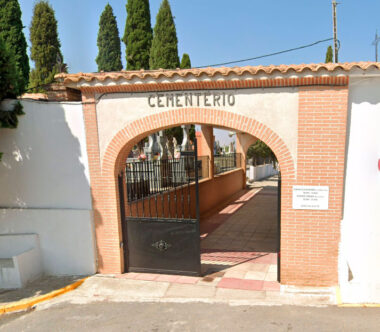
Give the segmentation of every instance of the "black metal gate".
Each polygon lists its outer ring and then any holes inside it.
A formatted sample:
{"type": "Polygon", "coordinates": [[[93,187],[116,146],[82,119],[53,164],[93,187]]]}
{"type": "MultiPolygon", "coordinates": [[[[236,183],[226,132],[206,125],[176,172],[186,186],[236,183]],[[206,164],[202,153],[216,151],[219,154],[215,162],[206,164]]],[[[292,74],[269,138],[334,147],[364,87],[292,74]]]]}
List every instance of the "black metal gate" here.
{"type": "Polygon", "coordinates": [[[200,275],[201,270],[200,253],[198,172],[197,147],[195,140],[194,151],[182,152],[180,158],[130,162],[126,163],[125,180],[120,183],[119,189],[124,189],[126,183],[126,203],[121,199],[121,213],[126,216],[123,220],[123,231],[125,264],[127,272],[145,272],[190,275],[200,275]]]}

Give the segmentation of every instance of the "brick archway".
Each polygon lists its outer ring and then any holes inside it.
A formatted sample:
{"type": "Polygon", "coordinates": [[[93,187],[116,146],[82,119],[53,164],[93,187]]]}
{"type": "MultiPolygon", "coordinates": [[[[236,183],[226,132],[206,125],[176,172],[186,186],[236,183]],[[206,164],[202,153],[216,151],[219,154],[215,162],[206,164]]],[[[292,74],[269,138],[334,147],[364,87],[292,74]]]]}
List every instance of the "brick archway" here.
{"type": "MultiPolygon", "coordinates": [[[[126,158],[128,152],[137,141],[147,135],[162,129],[180,124],[196,123],[228,128],[250,134],[262,140],[269,145],[278,158],[283,176],[281,207],[281,282],[285,284],[321,286],[329,286],[336,285],[338,280],[337,262],[340,233],[340,223],[342,216],[348,86],[343,84],[338,86],[302,86],[297,89],[297,120],[297,124],[292,133],[296,144],[295,149],[291,150],[283,138],[270,128],[271,122],[266,125],[248,116],[239,115],[236,111],[225,111],[208,108],[186,108],[166,110],[157,109],[157,113],[145,117],[142,110],[141,118],[130,122],[123,129],[112,132],[108,146],[100,146],[100,139],[104,139],[104,116],[110,117],[109,108],[103,108],[103,118],[99,117],[97,101],[94,89],[83,90],[82,96],[93,203],[94,220],[96,231],[96,244],[98,252],[98,271],[104,273],[120,273],[124,269],[120,216],[118,206],[119,198],[117,192],[116,177],[126,158]],[[327,210],[293,209],[292,205],[293,185],[310,186],[329,186],[329,205],[327,210]],[[97,129],[99,125],[103,127],[103,133],[97,129]]],[[[280,113],[275,113],[274,122],[284,115],[280,113]]],[[[290,123],[291,119],[281,118],[290,123]]],[[[122,103],[123,98],[117,102],[122,103]]],[[[132,108],[125,110],[131,112],[132,108]]]]}
{"type": "Polygon", "coordinates": [[[125,160],[130,149],[138,140],[154,132],[182,124],[203,124],[216,126],[239,131],[249,134],[265,142],[272,150],[275,154],[281,166],[281,170],[283,174],[290,177],[294,176],[295,164],[289,150],[281,138],[273,131],[268,127],[252,118],[236,114],[226,111],[212,109],[198,108],[189,108],[185,109],[177,109],[164,112],[154,115],[147,116],[130,123],[122,130],[117,133],[109,144],[104,155],[102,162],[102,176],[116,175],[119,172],[121,165],[125,160]]]}
{"type": "Polygon", "coordinates": [[[248,117],[221,110],[198,108],[176,109],[144,117],[129,124],[115,135],[106,150],[101,163],[101,173],[97,182],[106,185],[98,191],[101,197],[95,207],[95,225],[103,225],[107,227],[96,227],[99,271],[105,273],[121,273],[124,268],[123,255],[119,245],[122,240],[121,229],[121,221],[119,213],[119,200],[117,188],[117,175],[124,166],[125,161],[130,150],[137,141],[153,132],[181,124],[204,124],[222,127],[247,133],[265,142],[272,150],[278,159],[281,168],[283,180],[283,188],[282,211],[290,209],[290,196],[291,185],[294,181],[295,173],[295,163],[287,147],[281,138],[272,130],[258,121],[248,117]]]}

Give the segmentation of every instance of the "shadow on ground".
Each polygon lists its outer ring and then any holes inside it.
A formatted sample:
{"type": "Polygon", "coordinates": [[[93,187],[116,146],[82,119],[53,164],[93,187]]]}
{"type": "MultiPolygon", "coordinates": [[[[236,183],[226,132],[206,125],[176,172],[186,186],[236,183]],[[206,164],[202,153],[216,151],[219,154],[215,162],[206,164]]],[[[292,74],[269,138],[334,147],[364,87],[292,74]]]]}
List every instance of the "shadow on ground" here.
{"type": "Polygon", "coordinates": [[[277,187],[278,181],[277,177],[272,177],[247,185],[247,189],[241,191],[226,204],[220,207],[219,211],[201,221],[201,247],[202,275],[208,277],[215,273],[219,274],[229,271],[240,268],[239,265],[245,265],[253,263],[268,264],[276,264],[277,260],[278,244],[277,193],[277,187]]]}
{"type": "Polygon", "coordinates": [[[61,288],[73,283],[78,280],[82,279],[85,276],[62,276],[58,277],[54,276],[45,276],[27,284],[24,288],[16,289],[0,289],[0,305],[4,305],[13,302],[28,298],[40,296],[61,288]]]}

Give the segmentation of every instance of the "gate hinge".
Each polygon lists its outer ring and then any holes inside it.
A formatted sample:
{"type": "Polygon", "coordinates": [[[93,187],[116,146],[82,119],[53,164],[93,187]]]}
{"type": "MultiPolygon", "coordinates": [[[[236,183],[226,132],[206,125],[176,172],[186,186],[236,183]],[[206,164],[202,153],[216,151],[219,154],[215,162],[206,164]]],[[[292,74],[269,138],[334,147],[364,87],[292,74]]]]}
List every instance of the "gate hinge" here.
{"type": "Polygon", "coordinates": [[[122,240],[120,243],[120,248],[124,248],[124,242],[122,240]]]}

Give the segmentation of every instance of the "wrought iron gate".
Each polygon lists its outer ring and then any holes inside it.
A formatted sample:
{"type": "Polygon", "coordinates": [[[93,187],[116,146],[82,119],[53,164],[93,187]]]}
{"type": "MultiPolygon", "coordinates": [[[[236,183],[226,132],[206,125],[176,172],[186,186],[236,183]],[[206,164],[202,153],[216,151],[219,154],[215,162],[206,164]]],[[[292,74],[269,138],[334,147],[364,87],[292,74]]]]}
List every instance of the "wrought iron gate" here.
{"type": "Polygon", "coordinates": [[[126,164],[125,181],[119,182],[119,190],[123,190],[126,183],[126,203],[121,199],[121,213],[125,216],[123,223],[124,252],[126,271],[131,272],[145,272],[190,275],[200,275],[201,270],[200,253],[199,206],[197,144],[195,139],[194,151],[182,152],[179,159],[165,159],[146,161],[138,161],[126,164]]]}

